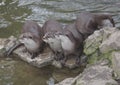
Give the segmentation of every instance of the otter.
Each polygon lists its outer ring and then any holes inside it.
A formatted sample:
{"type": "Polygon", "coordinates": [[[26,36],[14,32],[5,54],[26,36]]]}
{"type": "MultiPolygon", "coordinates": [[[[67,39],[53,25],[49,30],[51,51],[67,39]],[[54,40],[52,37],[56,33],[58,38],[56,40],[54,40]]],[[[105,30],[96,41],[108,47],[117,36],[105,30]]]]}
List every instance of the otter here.
{"type": "Polygon", "coordinates": [[[55,36],[55,35],[57,32],[61,32],[62,34],[63,29],[62,31],[62,26],[58,21],[54,20],[48,20],[48,22],[47,20],[43,26],[44,33],[43,40],[43,41],[47,43],[55,55],[55,58],[54,56],[55,60],[59,61],[60,60],[64,57],[63,54],[61,43],[60,39],[57,39],[55,36]]]}
{"type": "Polygon", "coordinates": [[[96,30],[98,30],[106,26],[109,27],[115,27],[115,24],[113,19],[111,15],[105,14],[100,14],[94,13],[85,12],[81,13],[78,15],[76,21],[75,19],[75,23],[77,30],[84,36],[84,40],[85,39],[90,35],[96,30]]]}
{"type": "Polygon", "coordinates": [[[44,43],[45,44],[42,39],[43,35],[44,35],[43,32],[42,28],[35,22],[31,20],[28,20],[28,22],[27,20],[23,26],[21,34],[18,40],[20,41],[18,42],[20,43],[16,44],[6,52],[7,56],[9,56],[13,51],[14,50],[18,47],[22,45],[24,45],[27,50],[32,56],[31,58],[33,59],[34,58],[40,53],[38,52],[42,52],[44,47],[44,43]]]}
{"type": "Polygon", "coordinates": [[[71,57],[76,56],[76,64],[79,65],[80,63],[80,56],[82,55],[83,51],[83,38],[81,34],[80,34],[76,28],[74,23],[72,24],[70,24],[64,27],[66,28],[63,29],[63,33],[59,33],[59,32],[55,34],[57,36],[55,37],[61,40],[61,43],[64,54],[64,58],[62,62],[62,64],[65,64],[66,60],[67,62],[68,57],[73,56],[71,57]]]}

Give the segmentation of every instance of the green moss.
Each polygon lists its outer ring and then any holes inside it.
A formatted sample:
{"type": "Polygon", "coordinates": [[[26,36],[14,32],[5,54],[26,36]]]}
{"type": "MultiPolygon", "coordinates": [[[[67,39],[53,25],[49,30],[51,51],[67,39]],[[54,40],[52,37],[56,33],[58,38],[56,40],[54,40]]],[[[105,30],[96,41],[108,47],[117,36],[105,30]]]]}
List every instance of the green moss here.
{"type": "Polygon", "coordinates": [[[98,55],[95,51],[95,53],[90,56],[89,55],[88,62],[89,64],[93,64],[97,62],[98,58],[98,55]]]}
{"type": "Polygon", "coordinates": [[[112,52],[107,52],[109,53],[101,54],[97,49],[93,54],[89,56],[88,63],[89,64],[94,64],[100,60],[102,59],[106,59],[109,60],[110,63],[109,64],[111,67],[112,57],[112,52]]]}

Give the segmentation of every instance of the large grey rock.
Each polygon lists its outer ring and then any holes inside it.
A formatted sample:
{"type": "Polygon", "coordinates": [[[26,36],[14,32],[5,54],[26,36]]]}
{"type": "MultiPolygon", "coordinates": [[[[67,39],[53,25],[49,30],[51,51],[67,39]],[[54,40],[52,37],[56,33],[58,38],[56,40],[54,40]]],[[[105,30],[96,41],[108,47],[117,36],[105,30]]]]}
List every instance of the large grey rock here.
{"type": "Polygon", "coordinates": [[[86,55],[89,55],[95,52],[98,48],[101,43],[102,40],[103,30],[99,30],[101,31],[95,31],[93,35],[90,36],[85,40],[84,51],[86,55]]]}
{"type": "Polygon", "coordinates": [[[114,80],[112,78],[112,74],[113,70],[107,66],[98,65],[94,65],[92,66],[91,66],[85,69],[82,74],[81,74],[77,80],[76,85],[118,85],[118,83],[114,80]]]}
{"type": "Polygon", "coordinates": [[[96,50],[98,50],[100,45],[103,43],[101,42],[103,42],[112,34],[117,31],[119,30],[115,28],[111,28],[107,27],[96,31],[85,40],[84,52],[86,55],[90,55],[96,52],[96,50]]]}
{"type": "Polygon", "coordinates": [[[117,31],[113,33],[109,36],[109,38],[104,41],[103,42],[100,46],[100,51],[103,53],[107,53],[111,51],[118,50],[120,50],[120,31],[117,31]]]}
{"type": "Polygon", "coordinates": [[[112,65],[113,69],[117,75],[117,76],[120,80],[120,52],[113,52],[112,55],[112,65]]]}

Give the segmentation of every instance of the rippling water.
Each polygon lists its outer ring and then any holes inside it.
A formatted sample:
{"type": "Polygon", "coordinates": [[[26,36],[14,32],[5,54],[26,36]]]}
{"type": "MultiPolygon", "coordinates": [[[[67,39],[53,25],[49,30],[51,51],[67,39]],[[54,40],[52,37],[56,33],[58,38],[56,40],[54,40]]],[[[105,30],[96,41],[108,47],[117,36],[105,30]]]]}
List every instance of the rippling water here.
{"type": "Polygon", "coordinates": [[[34,20],[38,22],[38,23],[42,25],[45,21],[52,18],[55,19],[59,20],[60,22],[64,24],[70,23],[77,17],[75,16],[81,12],[86,11],[101,13],[111,13],[109,14],[113,15],[114,21],[115,19],[116,26],[120,26],[120,0],[1,0],[0,3],[0,37],[7,37],[11,35],[13,35],[18,36],[20,32],[21,27],[25,20],[34,20]]]}
{"type": "MultiPolygon", "coordinates": [[[[100,13],[110,13],[113,17],[115,21],[117,27],[120,27],[120,0],[0,0],[0,37],[8,37],[11,35],[13,35],[18,36],[20,32],[22,25],[23,24],[25,20],[34,20],[40,24],[42,25],[46,20],[51,19],[55,19],[59,21],[64,24],[70,23],[73,22],[76,17],[76,15],[80,13],[81,12],[86,11],[100,13]]],[[[46,81],[51,77],[55,77],[59,79],[63,78],[62,76],[67,77],[68,75],[70,76],[74,76],[74,71],[73,73],[64,71],[57,70],[53,70],[53,68],[49,67],[44,68],[42,69],[38,69],[31,66],[23,62],[16,60],[10,59],[12,60],[6,59],[1,59],[0,62],[0,85],[46,85],[46,81]]]]}

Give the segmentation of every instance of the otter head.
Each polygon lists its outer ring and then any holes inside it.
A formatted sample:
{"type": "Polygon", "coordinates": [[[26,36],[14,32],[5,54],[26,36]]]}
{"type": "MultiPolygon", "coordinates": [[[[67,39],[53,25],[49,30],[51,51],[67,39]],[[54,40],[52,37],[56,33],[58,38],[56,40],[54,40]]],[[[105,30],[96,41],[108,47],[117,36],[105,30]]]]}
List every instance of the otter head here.
{"type": "Polygon", "coordinates": [[[57,32],[54,34],[55,38],[60,39],[60,35],[65,35],[61,32],[57,32]]]}
{"type": "Polygon", "coordinates": [[[36,36],[31,33],[27,32],[29,33],[25,33],[21,34],[20,38],[19,36],[19,41],[24,44],[27,49],[31,52],[37,51],[39,49],[40,45],[40,39],[36,36]]]}
{"type": "Polygon", "coordinates": [[[114,25],[109,21],[111,20],[106,19],[104,20],[102,20],[100,26],[99,24],[98,29],[100,29],[106,27],[114,27],[114,25]]]}
{"type": "Polygon", "coordinates": [[[103,27],[114,27],[112,23],[111,24],[110,20],[106,19],[107,20],[103,20],[102,23],[103,27]]]}

